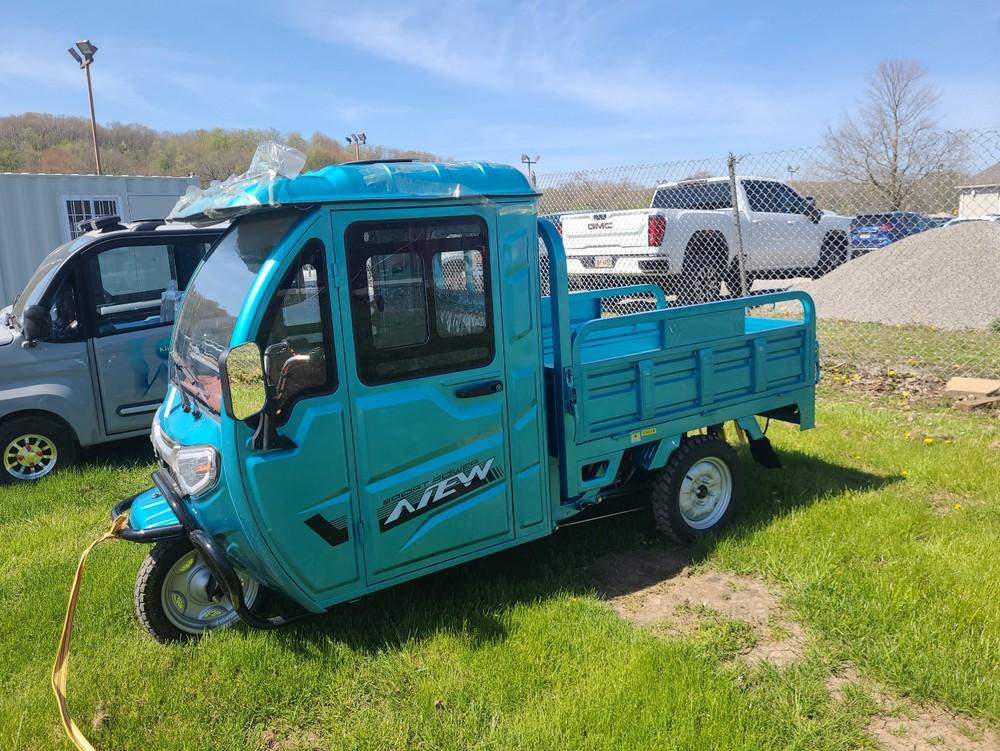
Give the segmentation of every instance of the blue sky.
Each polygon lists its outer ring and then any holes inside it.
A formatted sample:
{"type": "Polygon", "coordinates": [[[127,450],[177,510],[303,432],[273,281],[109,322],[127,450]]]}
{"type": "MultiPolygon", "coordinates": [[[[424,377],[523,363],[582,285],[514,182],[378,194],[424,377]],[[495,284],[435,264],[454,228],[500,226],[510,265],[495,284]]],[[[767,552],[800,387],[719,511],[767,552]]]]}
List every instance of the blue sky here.
{"type": "Polygon", "coordinates": [[[208,127],[263,127],[340,135],[364,128],[372,142],[431,151],[452,157],[516,163],[523,152],[542,154],[541,172],[809,146],[820,141],[824,128],[857,103],[867,74],[886,56],[920,60],[942,93],[939,122],[948,127],[999,127],[1000,123],[1000,4],[997,0],[950,2],[709,2],[459,2],[211,2],[117,3],[0,0],[5,29],[0,58],[0,114],[36,111],[85,115],[86,103],[82,74],[64,50],[77,38],[90,37],[100,49],[93,69],[98,120],[137,122],[168,131],[208,127]]]}

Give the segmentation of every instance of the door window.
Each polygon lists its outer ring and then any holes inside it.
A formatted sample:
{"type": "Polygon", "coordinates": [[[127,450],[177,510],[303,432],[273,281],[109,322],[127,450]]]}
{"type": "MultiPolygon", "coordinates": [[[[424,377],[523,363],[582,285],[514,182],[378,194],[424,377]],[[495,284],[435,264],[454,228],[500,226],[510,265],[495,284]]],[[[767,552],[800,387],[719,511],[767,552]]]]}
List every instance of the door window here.
{"type": "Polygon", "coordinates": [[[51,300],[49,311],[51,322],[51,332],[47,341],[60,342],[66,342],[79,340],[81,335],[75,278],[75,273],[70,272],[60,283],[51,300]]]}
{"type": "Polygon", "coordinates": [[[208,242],[188,242],[172,244],[142,245],[112,247],[91,258],[91,283],[98,336],[114,334],[173,322],[181,294],[194,268],[208,250],[208,242]]]}
{"type": "Polygon", "coordinates": [[[316,238],[308,242],[283,278],[266,314],[261,336],[268,382],[273,388],[272,408],[279,424],[285,422],[293,404],[305,396],[333,392],[337,386],[335,360],[332,350],[332,327],[328,286],[323,244],[316,238]]]}
{"type": "Polygon", "coordinates": [[[772,181],[758,180],[747,180],[743,183],[750,211],[766,213],[790,213],[809,214],[809,206],[801,196],[793,189],[784,184],[772,181]]]}
{"type": "Polygon", "coordinates": [[[364,383],[375,384],[403,380],[433,373],[457,371],[488,365],[493,359],[495,349],[492,316],[487,227],[478,216],[450,219],[364,222],[351,225],[345,234],[350,282],[352,319],[359,376],[364,383]]]}

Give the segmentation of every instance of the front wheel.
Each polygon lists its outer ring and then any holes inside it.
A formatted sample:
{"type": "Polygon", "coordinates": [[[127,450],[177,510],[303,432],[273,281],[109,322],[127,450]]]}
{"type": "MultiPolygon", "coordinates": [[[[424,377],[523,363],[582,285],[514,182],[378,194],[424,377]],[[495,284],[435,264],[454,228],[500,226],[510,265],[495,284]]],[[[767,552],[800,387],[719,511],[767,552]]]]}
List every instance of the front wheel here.
{"type": "Polygon", "coordinates": [[[742,497],[742,466],[734,449],[716,434],[686,437],[671,456],[667,464],[654,478],[652,501],[655,522],[658,530],[677,541],[684,543],[717,531],[727,522],[742,497]]]}
{"type": "MultiPolygon", "coordinates": [[[[158,642],[184,641],[213,630],[230,626],[240,619],[232,602],[216,579],[201,553],[185,537],[161,541],[153,547],[140,568],[135,585],[135,608],[138,621],[158,642]]],[[[240,571],[239,576],[243,588],[244,600],[250,610],[260,609],[265,589],[254,579],[240,571]]]]}
{"type": "Polygon", "coordinates": [[[0,473],[0,484],[22,481],[38,480],[59,468],[72,464],[75,458],[76,444],[68,429],[55,421],[42,416],[28,415],[10,419],[0,425],[0,445],[3,467],[0,473]]]}

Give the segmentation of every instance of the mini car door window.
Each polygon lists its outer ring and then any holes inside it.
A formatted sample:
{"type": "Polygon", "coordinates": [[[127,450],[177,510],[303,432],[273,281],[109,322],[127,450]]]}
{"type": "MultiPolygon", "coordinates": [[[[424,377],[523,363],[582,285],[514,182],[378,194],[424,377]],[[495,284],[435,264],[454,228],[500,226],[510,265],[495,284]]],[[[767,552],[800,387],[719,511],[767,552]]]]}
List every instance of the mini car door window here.
{"type": "Polygon", "coordinates": [[[133,245],[113,247],[100,252],[91,259],[90,272],[92,299],[95,309],[97,335],[101,336],[172,323],[184,288],[194,268],[207,252],[208,242],[188,242],[172,244],[133,245]]]}
{"type": "Polygon", "coordinates": [[[266,314],[260,342],[264,351],[264,365],[268,381],[273,390],[273,409],[279,424],[286,420],[294,403],[305,396],[333,392],[337,386],[335,360],[332,351],[332,325],[324,245],[317,239],[310,239],[283,278],[266,314]]]}
{"type": "Polygon", "coordinates": [[[346,239],[352,319],[359,377],[367,384],[387,383],[434,373],[458,371],[485,365],[493,360],[495,348],[492,318],[489,254],[486,223],[477,217],[356,223],[347,228],[346,239]]]}

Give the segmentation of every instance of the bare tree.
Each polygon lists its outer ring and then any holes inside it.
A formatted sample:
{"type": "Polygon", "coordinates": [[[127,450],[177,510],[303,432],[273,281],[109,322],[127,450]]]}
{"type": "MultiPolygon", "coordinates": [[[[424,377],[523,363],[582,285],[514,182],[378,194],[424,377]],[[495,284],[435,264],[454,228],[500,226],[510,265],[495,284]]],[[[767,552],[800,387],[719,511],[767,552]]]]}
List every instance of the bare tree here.
{"type": "Polygon", "coordinates": [[[863,101],[856,116],[846,115],[838,128],[828,128],[825,140],[825,149],[829,158],[829,170],[834,177],[854,183],[869,185],[883,204],[880,209],[895,210],[910,208],[915,190],[933,176],[957,171],[963,160],[964,144],[960,136],[937,130],[934,114],[940,94],[926,79],[926,71],[920,63],[904,60],[887,60],[882,62],[869,80],[863,101]]]}

